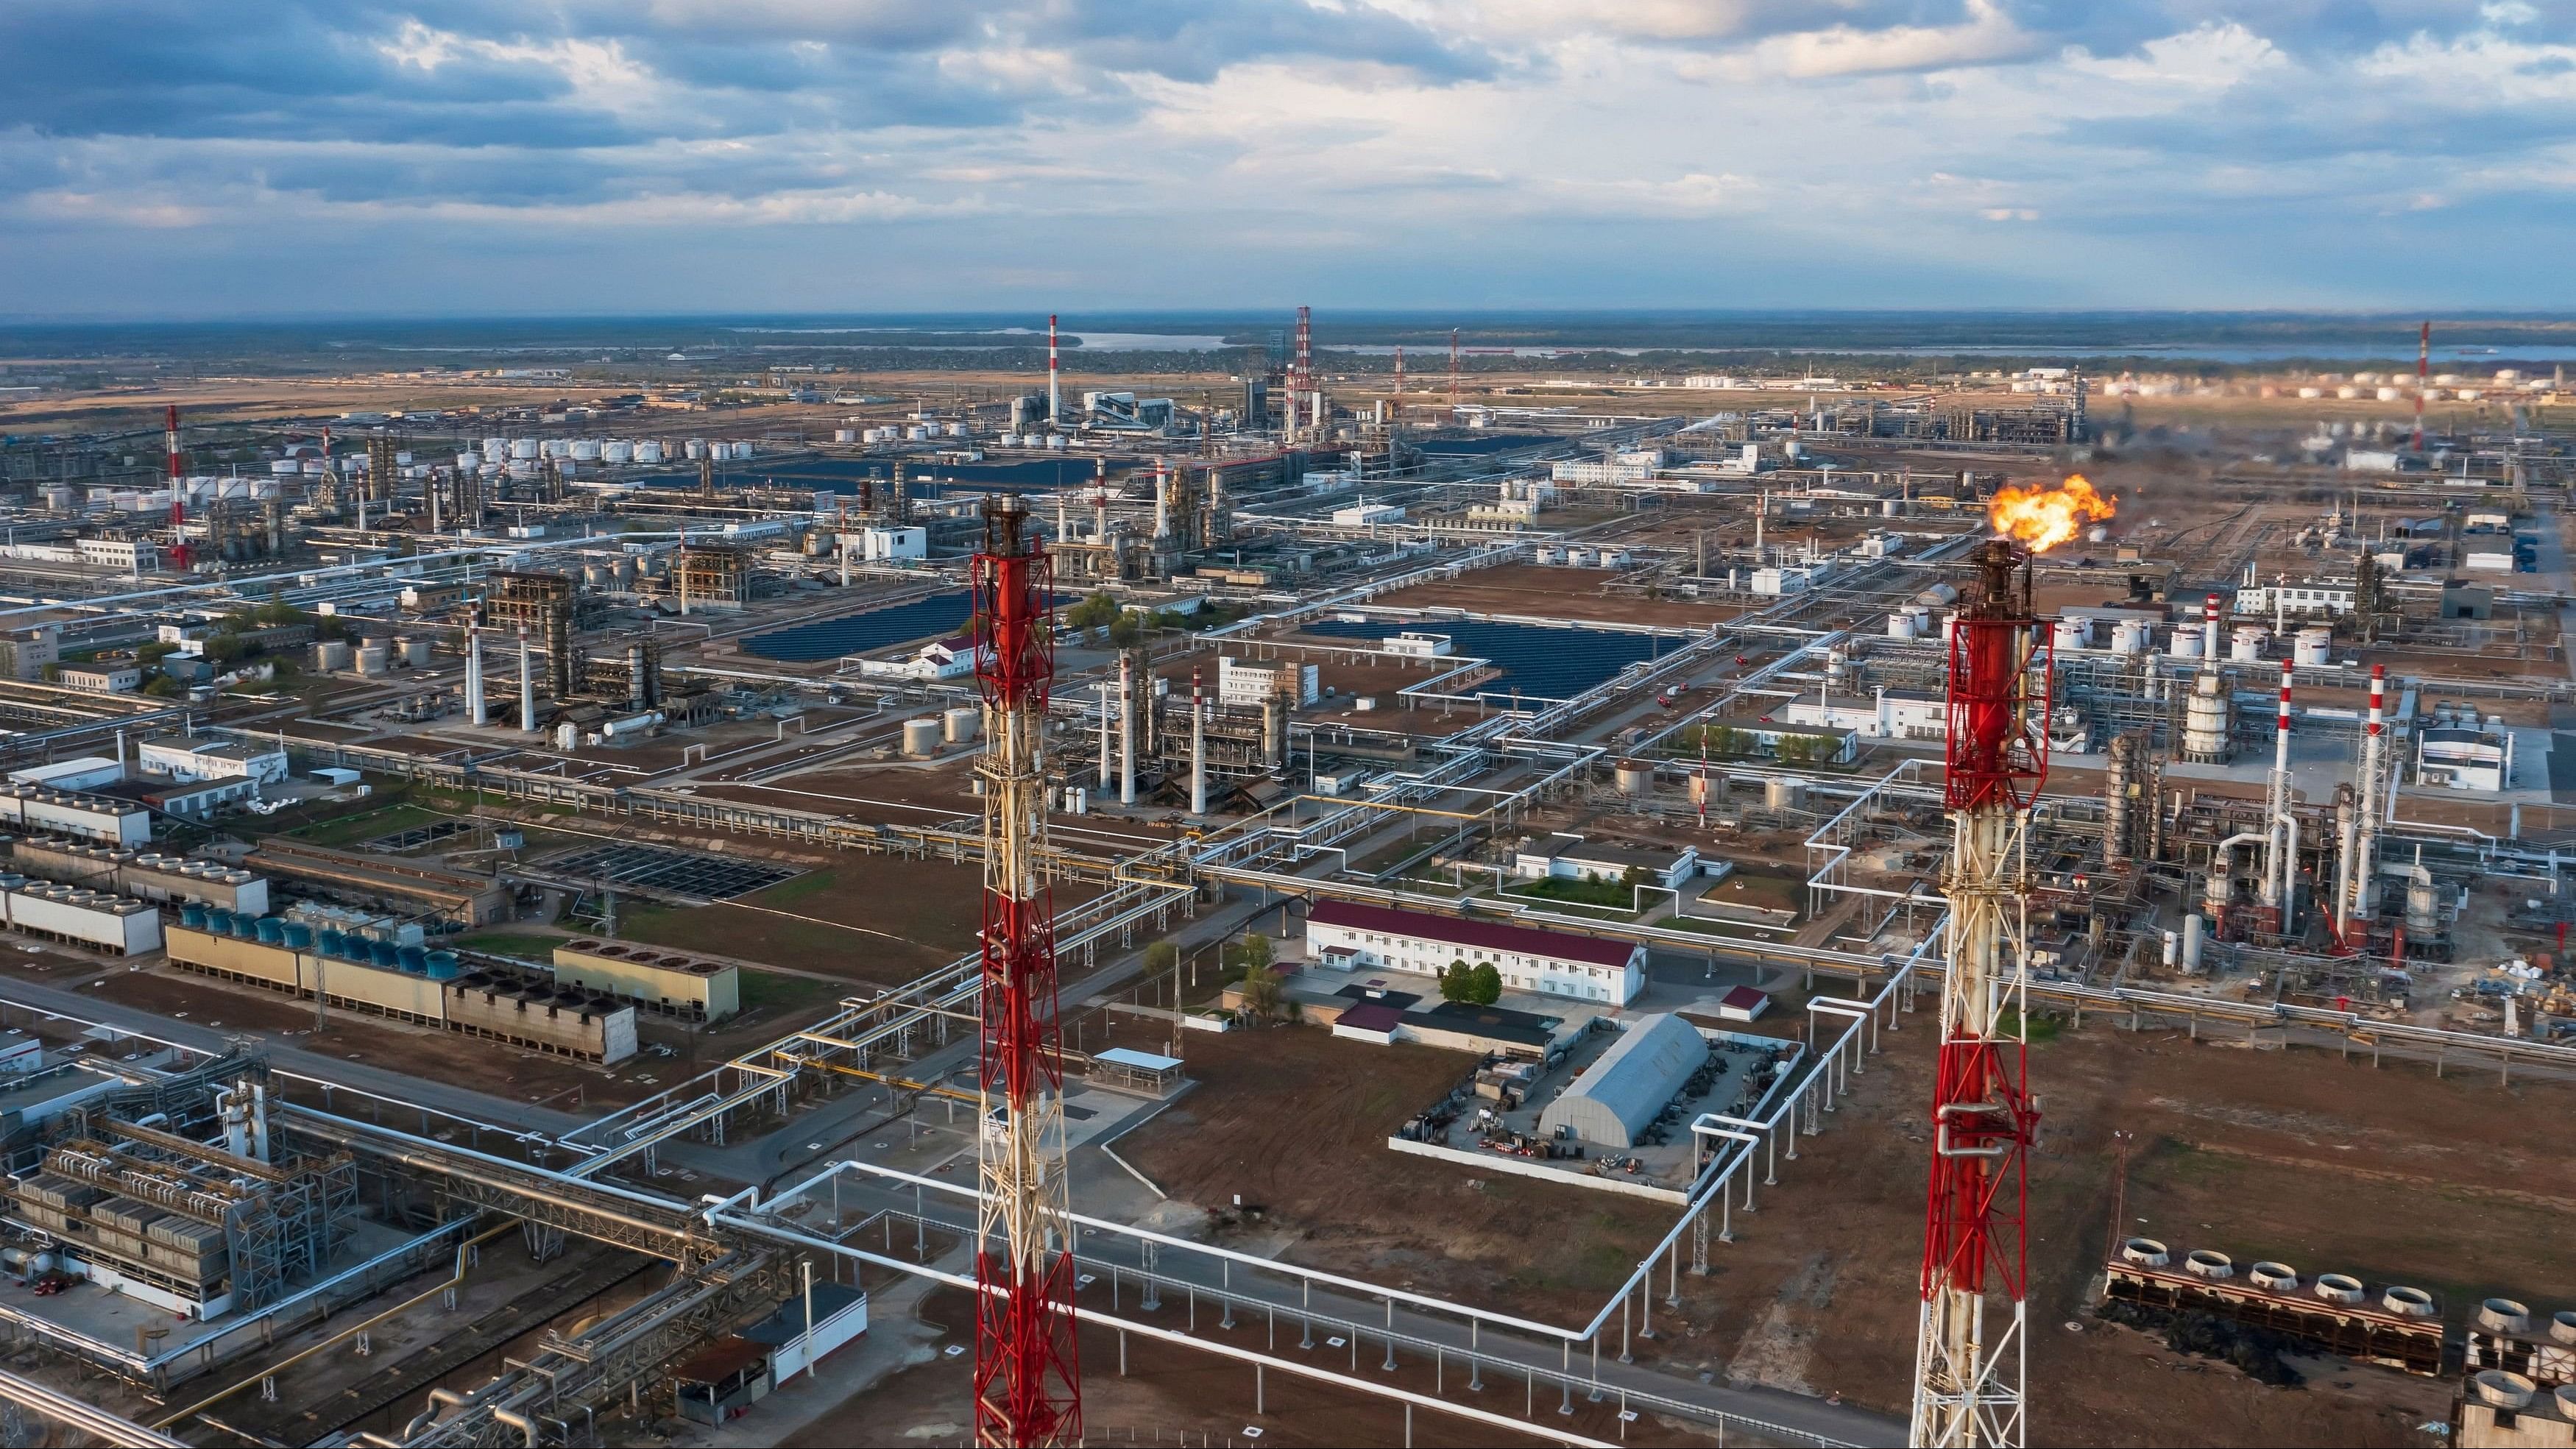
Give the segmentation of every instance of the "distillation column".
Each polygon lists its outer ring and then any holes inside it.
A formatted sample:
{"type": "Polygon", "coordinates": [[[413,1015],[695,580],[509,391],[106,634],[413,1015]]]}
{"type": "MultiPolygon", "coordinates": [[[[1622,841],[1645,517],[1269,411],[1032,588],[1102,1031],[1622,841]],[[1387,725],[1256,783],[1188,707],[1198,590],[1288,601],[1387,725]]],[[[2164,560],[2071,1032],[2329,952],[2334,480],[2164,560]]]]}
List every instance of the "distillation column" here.
{"type": "Polygon", "coordinates": [[[2356,811],[2356,839],[2351,876],[2350,938],[2356,945],[2367,941],[2370,928],[2378,919],[2380,886],[2377,853],[2379,819],[2386,809],[2382,796],[2386,775],[2384,693],[2387,674],[2383,663],[2372,666],[2369,709],[2360,770],[2360,796],[2356,811]]]}
{"type": "Polygon", "coordinates": [[[1203,699],[1200,670],[1194,666],[1192,673],[1191,702],[1191,760],[1190,811],[1193,816],[1204,817],[1207,813],[1206,739],[1205,732],[1206,714],[1203,699]]]}

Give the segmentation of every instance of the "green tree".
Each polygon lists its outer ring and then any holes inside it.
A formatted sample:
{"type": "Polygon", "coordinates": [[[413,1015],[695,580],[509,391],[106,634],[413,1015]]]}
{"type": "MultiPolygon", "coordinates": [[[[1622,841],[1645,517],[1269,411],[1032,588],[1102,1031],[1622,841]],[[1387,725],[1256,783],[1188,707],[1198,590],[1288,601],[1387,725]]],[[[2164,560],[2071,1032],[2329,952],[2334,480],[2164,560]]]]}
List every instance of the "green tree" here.
{"type": "Polygon", "coordinates": [[[1068,610],[1063,617],[1065,625],[1077,629],[1091,629],[1116,620],[1121,611],[1117,600],[1106,591],[1099,591],[1088,596],[1068,610]]]}
{"type": "Polygon", "coordinates": [[[1502,993],[1502,982],[1497,968],[1491,962],[1474,966],[1471,976],[1472,994],[1469,999],[1474,1005],[1491,1005],[1498,1002],[1502,993]]]}
{"type": "Polygon", "coordinates": [[[157,674],[142,687],[142,693],[159,698],[182,698],[187,692],[189,686],[169,674],[157,674]]]}
{"type": "Polygon", "coordinates": [[[1142,637],[1143,625],[1139,615],[1131,611],[1119,614],[1109,626],[1109,638],[1112,645],[1119,648],[1126,648],[1136,643],[1142,637]]]}
{"type": "Polygon", "coordinates": [[[1144,955],[1144,968],[1148,974],[1157,975],[1167,973],[1174,969],[1179,959],[1179,949],[1176,943],[1168,940],[1159,940],[1149,944],[1144,955]]]}
{"type": "Polygon", "coordinates": [[[1623,871],[1620,880],[1621,885],[1629,889],[1633,893],[1636,888],[1655,884],[1654,879],[1644,866],[1631,864],[1623,871]]]}
{"type": "Polygon", "coordinates": [[[1246,935],[1234,949],[1234,964],[1247,973],[1268,968],[1275,961],[1275,952],[1272,940],[1265,934],[1256,932],[1246,935]]]}
{"type": "Polygon", "coordinates": [[[1472,969],[1464,959],[1458,959],[1442,970],[1438,979],[1442,1000],[1450,1002],[1464,1002],[1470,999],[1474,991],[1472,969]]]}
{"type": "Polygon", "coordinates": [[[1249,971],[1240,987],[1243,1012],[1257,1021],[1266,1023],[1277,1018],[1282,1012],[1284,997],[1280,976],[1264,966],[1249,971]]]}

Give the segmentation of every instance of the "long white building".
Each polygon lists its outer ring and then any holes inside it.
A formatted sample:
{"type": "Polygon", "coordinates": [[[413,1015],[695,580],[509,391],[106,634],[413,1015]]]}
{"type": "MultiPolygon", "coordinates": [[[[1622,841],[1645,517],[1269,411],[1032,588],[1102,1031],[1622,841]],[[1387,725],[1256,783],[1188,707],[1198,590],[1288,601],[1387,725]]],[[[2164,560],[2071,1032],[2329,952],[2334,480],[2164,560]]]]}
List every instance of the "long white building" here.
{"type": "Polygon", "coordinates": [[[1378,968],[1436,975],[1462,959],[1472,966],[1495,965],[1506,989],[1625,1006],[1644,989],[1646,952],[1643,946],[1498,923],[1471,921],[1348,902],[1324,901],[1314,904],[1308,916],[1308,956],[1313,965],[1343,970],[1378,968]]]}

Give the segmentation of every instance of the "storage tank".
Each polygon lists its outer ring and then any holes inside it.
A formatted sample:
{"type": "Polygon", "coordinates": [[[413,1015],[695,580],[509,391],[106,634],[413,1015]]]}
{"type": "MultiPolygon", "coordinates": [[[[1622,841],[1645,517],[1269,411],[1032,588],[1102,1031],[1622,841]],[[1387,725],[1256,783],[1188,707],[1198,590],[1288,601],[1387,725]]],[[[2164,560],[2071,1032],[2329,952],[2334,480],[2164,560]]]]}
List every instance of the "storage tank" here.
{"type": "Polygon", "coordinates": [[[600,446],[600,460],[607,463],[625,463],[631,461],[634,455],[634,446],[631,441],[618,439],[603,440],[600,446]]]}
{"type": "Polygon", "coordinates": [[[945,428],[946,434],[951,437],[964,437],[967,433],[966,425],[962,422],[949,422],[945,428]]]}
{"type": "Polygon", "coordinates": [[[2121,620],[2115,627],[2112,646],[2114,652],[2126,656],[2143,655],[2149,650],[2151,639],[2151,628],[2146,622],[2137,620],[2121,620]]]}
{"type": "Polygon", "coordinates": [[[551,459],[561,459],[571,457],[573,442],[567,439],[548,439],[543,442],[541,449],[542,456],[551,459]]]}
{"type": "Polygon", "coordinates": [[[928,435],[928,431],[923,425],[911,425],[905,429],[905,440],[914,441],[924,440],[928,435]]]}
{"type": "Polygon", "coordinates": [[[637,736],[647,733],[664,722],[664,715],[658,711],[649,711],[607,721],[601,726],[600,733],[603,740],[637,736]]]}
{"type": "Polygon", "coordinates": [[[2202,643],[2202,628],[2198,623],[2174,627],[2169,650],[2170,657],[2178,659],[2197,659],[2201,657],[2202,643]]]}
{"type": "Polygon", "coordinates": [[[2232,630],[2230,638],[2230,659],[2239,662],[2254,662],[2260,660],[2262,647],[2268,633],[2262,626],[2240,625],[2232,630]]]}
{"type": "Polygon", "coordinates": [[[602,446],[601,441],[595,439],[575,439],[569,445],[568,456],[577,461],[597,461],[601,458],[602,446]]]}
{"type": "Polygon", "coordinates": [[[1068,440],[1065,435],[1050,433],[1046,439],[1046,449],[1053,451],[1063,451],[1067,446],[1068,440]]]}
{"type": "Polygon", "coordinates": [[[2089,648],[2091,644],[2091,623],[2089,619],[2077,618],[2061,618],[2054,623],[2052,631],[2052,648],[2058,651],[2073,651],[2089,648]]]}
{"type": "Polygon", "coordinates": [[[540,457],[541,453],[539,440],[528,438],[512,439],[509,444],[508,457],[514,461],[531,461],[540,457]]]}
{"type": "Polygon", "coordinates": [[[2295,637],[2294,662],[2301,666],[2325,666],[2331,663],[2333,639],[2330,628],[2322,626],[2310,626],[2300,630],[2295,637]]]}
{"type": "Polygon", "coordinates": [[[270,466],[273,475],[287,476],[296,475],[301,472],[300,464],[294,459],[281,459],[273,462],[270,466]]]}
{"type": "Polygon", "coordinates": [[[936,754],[939,748],[941,735],[941,723],[937,717],[925,717],[905,721],[902,727],[902,753],[914,757],[928,757],[936,754]]]}
{"type": "Polygon", "coordinates": [[[1565,551],[1561,546],[1543,545],[1535,548],[1533,555],[1535,562],[1542,565],[1558,565],[1564,563],[1565,551]]]}
{"type": "Polygon", "coordinates": [[[754,444],[748,441],[735,441],[726,445],[726,455],[737,461],[751,459],[754,455],[754,444]]]}
{"type": "Polygon", "coordinates": [[[413,668],[428,668],[431,663],[431,641],[425,638],[411,637],[400,641],[400,660],[405,666],[413,668]]]}
{"type": "Polygon", "coordinates": [[[639,464],[658,464],[664,461],[664,452],[662,444],[658,441],[644,441],[634,444],[633,453],[633,461],[639,464]]]}
{"type": "Polygon", "coordinates": [[[705,440],[692,438],[683,443],[683,454],[686,460],[694,461],[707,457],[707,444],[705,440]]]}
{"type": "Polygon", "coordinates": [[[1804,808],[1806,784],[1802,779],[1783,777],[1765,781],[1765,806],[1772,810],[1791,810],[1804,808]]]}
{"type": "Polygon", "coordinates": [[[858,430],[845,428],[834,430],[833,441],[840,444],[849,444],[858,442],[858,430]]]}
{"type": "Polygon", "coordinates": [[[1887,637],[1897,640],[1913,640],[1918,637],[1916,620],[1911,613],[1900,611],[1888,614],[1886,627],[1887,637]]]}
{"type": "Polygon", "coordinates": [[[283,921],[274,916],[257,918],[254,927],[256,939],[264,944],[277,945],[283,943],[285,934],[283,921]]]}
{"type": "Polygon", "coordinates": [[[1626,760],[1618,763],[1615,769],[1615,783],[1619,794],[1635,797],[1650,793],[1654,773],[1652,765],[1644,761],[1626,760]]]}
{"type": "Polygon", "coordinates": [[[2439,889],[2427,873],[2408,883],[2405,901],[2406,927],[2410,934],[2421,940],[2433,940],[2442,933],[2439,905],[2439,889]]]}
{"type": "Polygon", "coordinates": [[[497,461],[507,456],[509,447],[509,440],[502,437],[486,437],[481,442],[481,451],[484,459],[497,461]]]}
{"type": "Polygon", "coordinates": [[[390,667],[390,652],[384,643],[370,642],[359,647],[355,652],[355,665],[357,672],[364,676],[378,676],[387,673],[390,667]]]}
{"type": "Polygon", "coordinates": [[[944,711],[942,717],[944,740],[951,744],[962,744],[975,741],[980,729],[980,710],[969,707],[956,707],[944,711]]]}

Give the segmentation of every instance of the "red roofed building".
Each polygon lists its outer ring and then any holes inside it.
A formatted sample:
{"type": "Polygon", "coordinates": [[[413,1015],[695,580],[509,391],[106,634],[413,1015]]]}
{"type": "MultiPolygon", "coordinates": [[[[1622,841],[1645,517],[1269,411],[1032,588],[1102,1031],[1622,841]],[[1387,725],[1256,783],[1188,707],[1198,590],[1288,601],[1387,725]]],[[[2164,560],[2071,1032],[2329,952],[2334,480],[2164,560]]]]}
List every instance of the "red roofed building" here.
{"type": "Polygon", "coordinates": [[[1646,950],[1638,945],[1493,922],[1473,921],[1340,901],[1314,903],[1308,917],[1308,961],[1334,969],[1389,969],[1435,975],[1457,961],[1496,967],[1506,989],[1623,1006],[1638,996],[1645,983],[1646,950]]]}

